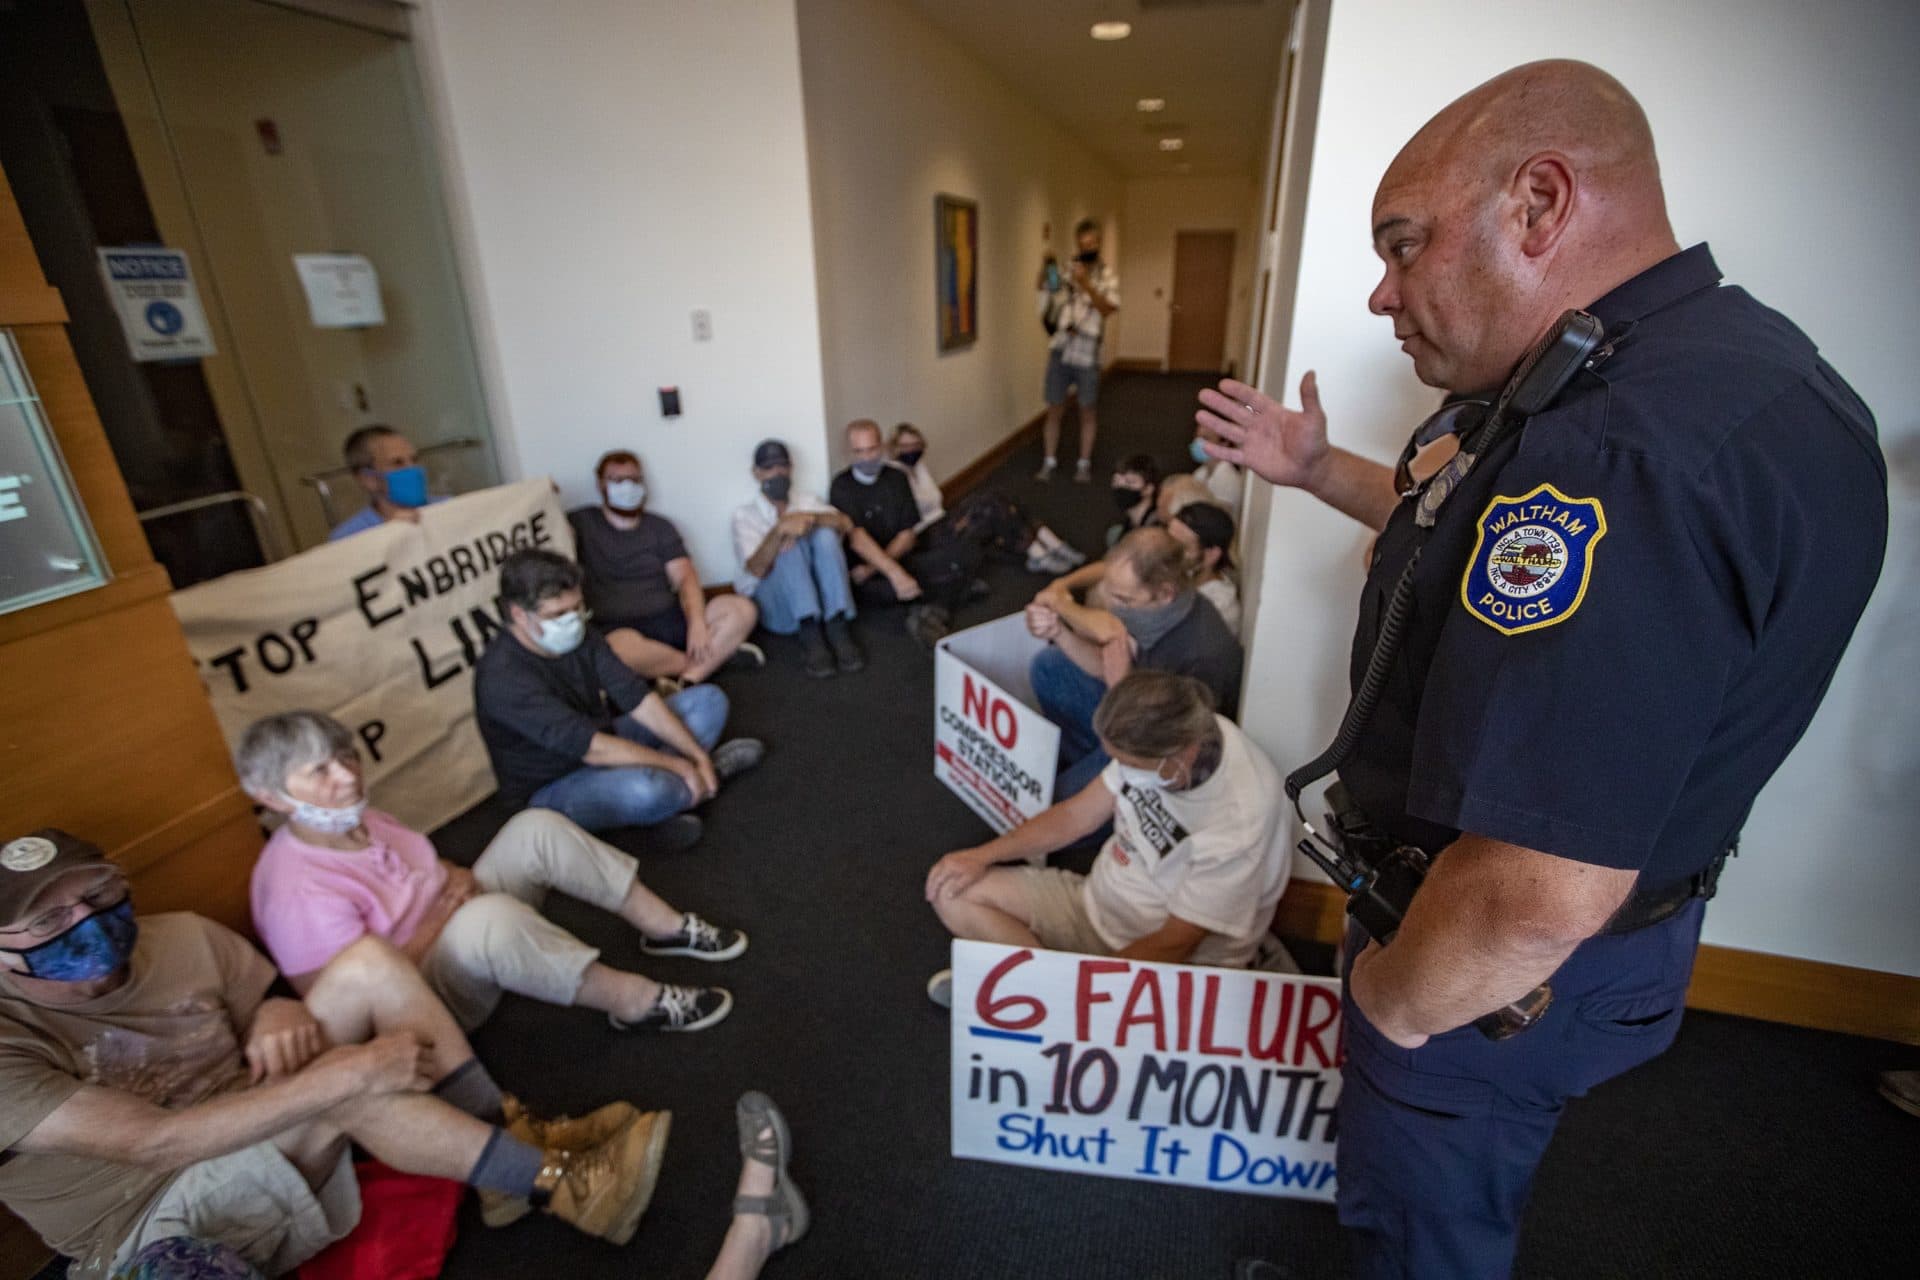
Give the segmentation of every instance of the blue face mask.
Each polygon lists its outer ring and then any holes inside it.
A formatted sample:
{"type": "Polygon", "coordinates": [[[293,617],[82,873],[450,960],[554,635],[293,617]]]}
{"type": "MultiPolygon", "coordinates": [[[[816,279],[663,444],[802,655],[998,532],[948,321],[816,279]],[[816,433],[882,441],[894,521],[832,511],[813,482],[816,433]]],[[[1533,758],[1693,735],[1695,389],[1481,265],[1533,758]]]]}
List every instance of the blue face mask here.
{"type": "Polygon", "coordinates": [[[1204,465],[1212,460],[1206,451],[1205,443],[1197,436],[1190,441],[1189,452],[1192,459],[1197,465],[1204,465]]]}
{"type": "Polygon", "coordinates": [[[396,506],[407,508],[419,508],[427,505],[428,496],[426,471],[423,466],[417,464],[383,473],[387,500],[396,506]]]}
{"type": "Polygon", "coordinates": [[[11,951],[25,962],[27,975],[44,980],[86,982],[109,976],[126,963],[133,950],[138,931],[130,898],[109,910],[92,915],[56,937],[35,946],[11,951]]]}

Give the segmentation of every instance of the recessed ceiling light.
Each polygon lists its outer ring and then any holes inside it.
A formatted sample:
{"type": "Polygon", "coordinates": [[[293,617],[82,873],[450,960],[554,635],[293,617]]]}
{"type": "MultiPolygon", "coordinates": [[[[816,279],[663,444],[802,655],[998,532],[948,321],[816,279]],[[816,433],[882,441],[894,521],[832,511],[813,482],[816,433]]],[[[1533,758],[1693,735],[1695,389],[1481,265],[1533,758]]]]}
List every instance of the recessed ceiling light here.
{"type": "Polygon", "coordinates": [[[1131,33],[1131,24],[1124,21],[1102,21],[1094,24],[1089,31],[1093,39],[1105,41],[1115,41],[1127,38],[1131,33]]]}
{"type": "Polygon", "coordinates": [[[1142,98],[1137,101],[1137,109],[1142,112],[1158,112],[1164,110],[1167,102],[1162,98],[1142,98]]]}
{"type": "Polygon", "coordinates": [[[1158,146],[1162,151],[1175,152],[1182,150],[1184,146],[1184,139],[1177,137],[1166,137],[1159,140],[1158,146]]]}

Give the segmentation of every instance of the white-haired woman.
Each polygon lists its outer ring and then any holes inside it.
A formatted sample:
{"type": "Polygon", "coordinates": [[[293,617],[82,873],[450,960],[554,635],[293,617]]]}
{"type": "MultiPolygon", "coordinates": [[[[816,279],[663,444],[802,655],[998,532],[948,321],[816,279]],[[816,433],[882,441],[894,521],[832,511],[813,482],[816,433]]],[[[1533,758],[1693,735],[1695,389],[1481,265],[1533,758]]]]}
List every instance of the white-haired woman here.
{"type": "Polygon", "coordinates": [[[358,745],[345,726],[317,711],[295,711],[260,719],[244,734],[237,761],[242,783],[257,802],[286,818],[264,849],[251,878],[254,927],[281,971],[303,993],[333,956],[364,935],[376,933],[410,957],[464,1028],[474,1028],[491,1013],[504,989],[550,1003],[602,1010],[617,1030],[693,1031],[712,1026],[728,1015],[733,999],[723,988],[667,985],[600,963],[598,951],[546,919],[537,908],[551,889],[617,914],[640,933],[643,952],[721,962],[745,952],[746,936],[671,907],[638,880],[636,861],[550,809],[528,809],[507,822],[470,870],[439,858],[429,838],[367,804],[358,745]]]}

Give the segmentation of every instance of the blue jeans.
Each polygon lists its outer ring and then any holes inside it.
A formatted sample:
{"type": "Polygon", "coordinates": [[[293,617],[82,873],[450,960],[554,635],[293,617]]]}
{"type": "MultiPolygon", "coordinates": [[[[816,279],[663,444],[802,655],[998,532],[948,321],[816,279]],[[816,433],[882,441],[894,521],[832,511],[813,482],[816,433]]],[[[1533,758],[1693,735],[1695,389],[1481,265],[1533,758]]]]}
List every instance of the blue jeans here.
{"type": "MultiPolygon", "coordinates": [[[[556,810],[590,832],[622,826],[644,826],[659,823],[691,807],[694,799],[682,777],[668,770],[643,766],[585,766],[550,782],[534,793],[528,805],[556,810]]],[[[702,748],[710,751],[719,740],[730,709],[725,693],[711,684],[700,684],[684,690],[666,701],[702,748]]],[[[612,728],[621,737],[657,750],[668,750],[658,736],[623,715],[612,728]]]]}
{"type": "Polygon", "coordinates": [[[1050,646],[1033,657],[1028,675],[1041,711],[1062,730],[1059,757],[1060,772],[1054,786],[1054,803],[1070,798],[1095,779],[1110,760],[1092,729],[1093,714],[1107,691],[1104,682],[1080,669],[1059,647],[1050,646]]]}
{"type": "Polygon", "coordinates": [[[840,536],[830,528],[818,527],[777,556],[771,569],[755,588],[752,596],[760,612],[760,625],[774,634],[793,635],[807,619],[853,618],[855,611],[847,564],[840,536]]]}
{"type": "MultiPolygon", "coordinates": [[[[1348,1230],[1357,1280],[1496,1278],[1510,1273],[1518,1230],[1532,1179],[1567,1100],[1665,1051],[1677,1033],[1705,907],[1697,901],[1664,922],[1624,935],[1593,937],[1580,945],[1552,978],[1553,1002],[1537,1024],[1505,1041],[1491,1041],[1469,1026],[1434,1037],[1416,1050],[1402,1049],[1379,1035],[1347,995],[1343,1007],[1347,1055],[1338,1105],[1338,1217],[1348,1230]]],[[[1346,938],[1349,963],[1366,939],[1354,925],[1346,938]]]]}

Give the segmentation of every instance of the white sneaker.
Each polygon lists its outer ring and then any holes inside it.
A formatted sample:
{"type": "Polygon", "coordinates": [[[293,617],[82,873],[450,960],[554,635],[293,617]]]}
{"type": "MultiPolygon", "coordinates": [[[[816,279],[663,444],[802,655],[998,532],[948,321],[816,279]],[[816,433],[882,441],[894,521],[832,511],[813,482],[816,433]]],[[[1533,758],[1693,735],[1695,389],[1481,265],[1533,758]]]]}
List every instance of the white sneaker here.
{"type": "Polygon", "coordinates": [[[1034,476],[1035,481],[1045,483],[1051,481],[1057,468],[1057,461],[1052,458],[1046,458],[1034,476]]]}
{"type": "Polygon", "coordinates": [[[1077,461],[1073,478],[1074,483],[1081,484],[1090,484],[1092,480],[1092,472],[1090,459],[1081,459],[1077,461]]]}
{"type": "Polygon", "coordinates": [[[943,969],[932,976],[927,983],[927,995],[932,1002],[944,1008],[952,1009],[952,969],[943,969]]]}

